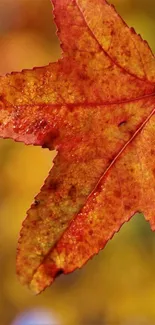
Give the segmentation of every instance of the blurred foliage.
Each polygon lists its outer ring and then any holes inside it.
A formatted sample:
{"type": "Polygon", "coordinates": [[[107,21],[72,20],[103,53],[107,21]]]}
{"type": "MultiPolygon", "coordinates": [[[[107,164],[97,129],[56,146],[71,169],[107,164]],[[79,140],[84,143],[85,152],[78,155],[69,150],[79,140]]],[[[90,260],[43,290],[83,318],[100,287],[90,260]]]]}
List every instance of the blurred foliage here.
{"type": "MultiPolygon", "coordinates": [[[[124,225],[122,229],[99,255],[92,259],[84,268],[69,275],[59,277],[52,286],[39,296],[35,297],[18,283],[15,271],[16,244],[22,221],[35,195],[39,190],[52,164],[52,160],[55,154],[37,147],[27,146],[7,140],[0,140],[0,228],[1,232],[0,243],[0,325],[10,325],[18,314],[33,308],[46,308],[58,316],[62,325],[155,325],[155,310],[154,306],[155,296],[155,236],[151,231],[149,226],[140,214],[134,217],[129,223],[124,225]]],[[[2,74],[13,71],[45,65],[59,58],[61,53],[53,22],[50,0],[0,0],[0,73],[2,74]]],[[[147,40],[155,52],[154,32],[155,0],[111,0],[128,24],[135,27],[136,31],[141,34],[143,38],[147,40]]]]}

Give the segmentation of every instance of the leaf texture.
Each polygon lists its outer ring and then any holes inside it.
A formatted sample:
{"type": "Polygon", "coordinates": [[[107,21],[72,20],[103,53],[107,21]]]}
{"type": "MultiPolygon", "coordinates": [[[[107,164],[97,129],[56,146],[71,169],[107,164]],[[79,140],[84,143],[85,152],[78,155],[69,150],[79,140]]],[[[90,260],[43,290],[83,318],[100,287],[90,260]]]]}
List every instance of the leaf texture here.
{"type": "Polygon", "coordinates": [[[124,23],[113,7],[104,0],[53,0],[54,14],[62,50],[62,59],[45,67],[28,70],[0,77],[0,136],[29,144],[39,145],[51,149],[57,149],[58,153],[54,161],[54,165],[49,174],[44,184],[31,207],[23,224],[18,245],[17,264],[17,271],[21,282],[28,285],[34,293],[39,293],[52,283],[56,276],[62,273],[68,273],[82,266],[90,258],[100,250],[121,226],[125,222],[129,220],[137,211],[141,211],[150,222],[152,229],[155,230],[155,219],[154,215],[155,203],[155,150],[154,141],[155,119],[154,115],[155,105],[155,63],[154,56],[146,42],[124,23]]]}

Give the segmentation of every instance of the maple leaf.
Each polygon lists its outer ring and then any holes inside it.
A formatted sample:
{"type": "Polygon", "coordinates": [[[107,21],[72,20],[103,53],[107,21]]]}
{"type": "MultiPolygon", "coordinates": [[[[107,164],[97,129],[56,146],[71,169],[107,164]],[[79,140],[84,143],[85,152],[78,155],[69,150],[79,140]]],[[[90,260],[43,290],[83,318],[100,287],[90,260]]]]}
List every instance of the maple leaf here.
{"type": "Polygon", "coordinates": [[[155,115],[155,63],[154,56],[146,42],[124,23],[113,7],[104,0],[53,0],[55,21],[58,28],[58,36],[61,42],[62,54],[62,59],[45,67],[9,74],[0,78],[0,136],[29,144],[38,145],[51,149],[57,149],[58,153],[54,161],[54,166],[31,207],[23,224],[18,245],[17,262],[17,272],[22,283],[28,285],[35,293],[39,293],[52,283],[58,274],[71,272],[80,267],[90,258],[105,246],[107,242],[120,228],[124,222],[129,220],[138,210],[142,212],[155,230],[155,180],[155,152],[154,145],[155,115]]]}

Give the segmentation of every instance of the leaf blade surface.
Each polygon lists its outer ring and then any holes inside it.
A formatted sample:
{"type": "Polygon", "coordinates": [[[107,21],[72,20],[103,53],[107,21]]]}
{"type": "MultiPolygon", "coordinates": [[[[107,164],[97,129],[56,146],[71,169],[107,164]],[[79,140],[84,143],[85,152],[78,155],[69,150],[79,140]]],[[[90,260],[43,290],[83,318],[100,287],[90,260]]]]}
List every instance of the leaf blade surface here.
{"type": "Polygon", "coordinates": [[[61,60],[46,67],[27,70],[0,78],[0,97],[1,101],[0,120],[0,133],[2,137],[9,137],[27,144],[41,145],[50,149],[57,149],[58,153],[52,169],[35,201],[31,207],[23,224],[18,247],[17,264],[17,269],[21,282],[30,286],[32,290],[38,293],[51,283],[60,271],[67,273],[84,264],[91,256],[99,251],[120,227],[125,222],[137,211],[142,210],[150,221],[153,229],[154,223],[150,201],[154,201],[154,190],[149,191],[148,180],[152,180],[153,166],[148,162],[147,155],[151,155],[153,162],[153,154],[147,152],[146,145],[147,141],[153,145],[154,116],[155,102],[155,62],[154,57],[149,47],[134,30],[128,28],[112,6],[103,0],[53,0],[55,20],[58,28],[58,34],[63,52],[61,60]],[[142,170],[146,171],[146,165],[149,171],[147,177],[143,176],[142,170]],[[144,189],[148,192],[149,200],[144,199],[144,189]],[[136,189],[130,192],[129,186],[136,189]]]}

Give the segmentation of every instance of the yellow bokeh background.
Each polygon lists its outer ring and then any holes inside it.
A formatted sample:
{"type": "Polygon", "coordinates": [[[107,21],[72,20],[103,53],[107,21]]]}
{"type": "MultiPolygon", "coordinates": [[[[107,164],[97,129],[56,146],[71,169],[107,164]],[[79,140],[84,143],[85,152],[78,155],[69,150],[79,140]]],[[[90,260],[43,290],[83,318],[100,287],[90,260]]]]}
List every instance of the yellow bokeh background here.
{"type": "MultiPolygon", "coordinates": [[[[54,314],[59,320],[59,325],[155,325],[155,236],[141,214],[137,215],[128,223],[124,225],[121,230],[98,256],[96,256],[81,270],[69,275],[59,277],[54,284],[39,296],[34,296],[18,282],[15,269],[16,247],[21,224],[34,197],[38,192],[52,165],[52,161],[55,154],[38,147],[28,146],[8,140],[0,140],[0,325],[11,325],[20,314],[35,309],[44,309],[54,314]]],[[[58,39],[55,34],[55,28],[52,16],[52,8],[50,0],[0,0],[0,74],[32,67],[45,65],[52,61],[57,60],[61,55],[58,39]]],[[[149,43],[155,53],[155,40],[154,36],[155,26],[155,0],[111,0],[119,12],[129,25],[134,27],[149,43]]],[[[42,325],[56,325],[51,322],[51,324],[42,323],[42,325]]],[[[31,325],[41,324],[32,321],[31,325]]],[[[22,322],[18,325],[30,325],[22,322]]]]}

